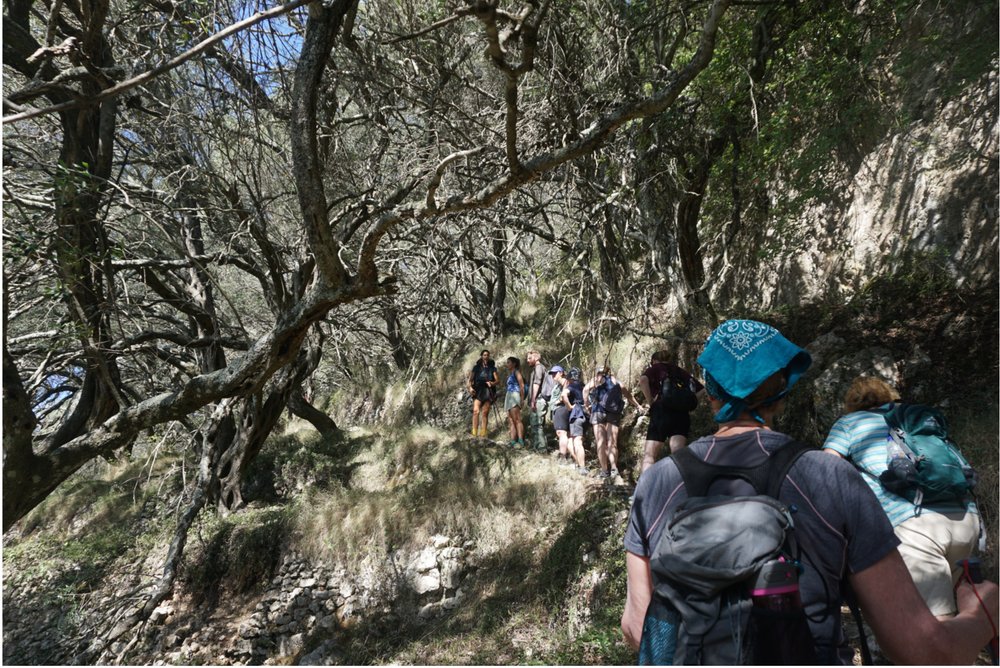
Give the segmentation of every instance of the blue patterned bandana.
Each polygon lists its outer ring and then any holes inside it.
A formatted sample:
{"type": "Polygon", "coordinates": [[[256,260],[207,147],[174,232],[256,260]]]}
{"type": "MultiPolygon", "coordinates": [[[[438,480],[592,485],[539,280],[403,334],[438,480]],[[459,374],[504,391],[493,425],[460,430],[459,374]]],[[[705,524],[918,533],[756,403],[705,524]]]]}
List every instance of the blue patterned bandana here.
{"type": "MultiPolygon", "coordinates": [[[[723,406],[713,418],[719,423],[737,419],[747,408],[744,399],[751,394],[768,378],[779,371],[785,370],[787,378],[786,389],[761,403],[766,406],[784,397],[811,364],[811,357],[808,352],[787,340],[779,331],[768,325],[750,320],[730,320],[723,323],[712,332],[698,361],[705,373],[706,385],[709,394],[723,402],[723,406]]],[[[753,411],[754,417],[762,422],[760,417],[753,411]]]]}

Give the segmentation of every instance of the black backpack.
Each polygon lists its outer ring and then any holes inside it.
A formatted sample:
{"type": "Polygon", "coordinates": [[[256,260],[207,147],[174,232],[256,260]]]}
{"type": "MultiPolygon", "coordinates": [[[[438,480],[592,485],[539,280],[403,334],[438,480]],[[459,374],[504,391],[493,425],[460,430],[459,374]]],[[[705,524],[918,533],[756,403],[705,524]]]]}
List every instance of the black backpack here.
{"type": "Polygon", "coordinates": [[[476,363],[473,370],[473,380],[475,385],[485,384],[493,379],[493,377],[496,372],[496,365],[494,361],[490,359],[488,365],[484,366],[481,361],[476,363]]]}
{"type": "Polygon", "coordinates": [[[691,390],[687,381],[669,375],[663,382],[659,395],[658,402],[662,403],[668,410],[682,412],[689,412],[697,408],[698,402],[697,395],[691,390]]]}
{"type": "Polygon", "coordinates": [[[612,415],[621,415],[624,410],[624,399],[620,383],[613,383],[609,389],[607,386],[608,381],[604,381],[606,382],[594,388],[591,394],[591,411],[601,412],[612,415]]]}
{"type": "Polygon", "coordinates": [[[639,660],[641,665],[661,665],[668,663],[729,665],[748,664],[818,664],[814,640],[802,607],[778,612],[753,605],[752,589],[776,572],[790,578],[800,563],[791,513],[777,498],[782,483],[792,465],[809,447],[793,440],[772,452],[767,461],[756,467],[719,466],[702,461],[687,448],[672,456],[683,479],[688,498],[674,509],[650,558],[654,593],[644,621],[639,660]],[[709,486],[718,478],[739,478],[749,483],[758,494],[748,496],[708,495],[709,486]]]}

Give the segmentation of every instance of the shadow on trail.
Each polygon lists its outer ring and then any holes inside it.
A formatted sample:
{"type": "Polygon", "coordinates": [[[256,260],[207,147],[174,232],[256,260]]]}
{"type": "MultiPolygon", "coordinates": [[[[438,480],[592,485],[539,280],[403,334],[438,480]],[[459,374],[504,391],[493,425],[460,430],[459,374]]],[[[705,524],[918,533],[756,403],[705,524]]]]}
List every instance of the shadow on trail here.
{"type": "MultiPolygon", "coordinates": [[[[515,637],[523,635],[522,642],[529,642],[535,632],[551,636],[549,651],[555,645],[555,653],[536,653],[533,660],[549,663],[579,663],[578,654],[564,654],[558,646],[563,636],[572,597],[582,596],[587,606],[596,610],[601,607],[599,598],[610,596],[624,598],[624,588],[609,587],[608,582],[619,579],[624,583],[623,554],[621,572],[608,572],[605,580],[591,587],[581,582],[602,550],[620,549],[614,518],[616,513],[627,508],[626,502],[608,490],[594,487],[596,494],[572,514],[546,549],[533,539],[526,538],[478,561],[477,569],[461,584],[466,596],[460,607],[443,617],[422,624],[407,616],[390,620],[370,619],[362,622],[343,637],[344,664],[381,664],[400,661],[404,663],[515,664],[531,660],[515,637]]],[[[617,651],[596,654],[591,662],[604,663],[617,660],[617,651]]],[[[605,556],[603,563],[611,563],[616,571],[619,558],[605,556]]],[[[610,614],[617,619],[621,609],[610,614]]]]}

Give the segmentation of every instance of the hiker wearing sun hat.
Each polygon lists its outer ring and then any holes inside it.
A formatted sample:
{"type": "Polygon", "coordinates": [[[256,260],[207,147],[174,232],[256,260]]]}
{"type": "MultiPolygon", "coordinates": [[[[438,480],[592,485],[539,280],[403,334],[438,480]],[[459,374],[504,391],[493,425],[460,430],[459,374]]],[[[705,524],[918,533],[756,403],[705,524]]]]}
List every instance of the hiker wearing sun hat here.
{"type": "Polygon", "coordinates": [[[696,361],[704,369],[707,393],[722,404],[713,417],[720,423],[736,420],[746,411],[753,420],[764,423],[758,411],[761,407],[771,405],[783,398],[811,364],[811,357],[808,352],[792,343],[773,327],[753,320],[728,320],[721,325],[710,335],[703,352],[696,361]],[[765,396],[750,397],[776,372],[783,372],[783,388],[765,396]]]}
{"type": "Polygon", "coordinates": [[[563,402],[562,397],[565,387],[569,381],[566,376],[564,367],[555,364],[549,371],[549,375],[553,378],[554,383],[550,400],[550,419],[556,434],[558,445],[556,456],[559,465],[568,466],[573,464],[569,442],[569,422],[570,408],[563,402]]]}
{"type": "MultiPolygon", "coordinates": [[[[841,625],[842,586],[846,578],[886,657],[898,664],[973,663],[981,648],[995,634],[991,620],[997,618],[1000,599],[995,583],[977,584],[978,593],[965,581],[957,589],[959,615],[938,621],[925,606],[896,548],[899,542],[876,497],[852,464],[810,449],[794,459],[779,482],[777,499],[788,511],[802,556],[798,588],[819,663],[851,664],[853,657],[841,625]]],[[[764,465],[784,449],[797,447],[791,437],[774,430],[774,420],[784,407],[783,399],[811,364],[810,355],[767,324],[748,320],[730,320],[713,330],[698,361],[705,373],[706,387],[719,427],[713,435],[693,441],[682,453],[727,472],[764,465]]],[[[621,625],[627,641],[637,650],[655,582],[650,559],[662,549],[661,542],[675,540],[671,523],[677,508],[691,498],[674,457],[663,459],[644,472],[637,486],[625,540],[628,593],[621,625]]],[[[756,493],[746,478],[726,475],[714,477],[703,494],[744,497],[756,493]]]]}

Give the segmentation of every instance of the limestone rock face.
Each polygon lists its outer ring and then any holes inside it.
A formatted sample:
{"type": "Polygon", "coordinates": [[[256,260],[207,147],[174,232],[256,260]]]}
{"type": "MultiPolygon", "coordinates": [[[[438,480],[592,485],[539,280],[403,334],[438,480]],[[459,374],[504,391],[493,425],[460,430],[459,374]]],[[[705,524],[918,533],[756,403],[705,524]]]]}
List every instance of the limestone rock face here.
{"type": "Polygon", "coordinates": [[[437,567],[437,555],[433,548],[428,547],[418,553],[412,564],[412,568],[415,572],[422,573],[427,572],[437,567]]]}
{"type": "MultiPolygon", "coordinates": [[[[705,263],[714,304],[754,303],[763,309],[826,297],[850,297],[876,276],[890,274],[908,262],[918,265],[932,263],[944,269],[961,288],[994,287],[998,280],[998,215],[995,196],[1000,186],[997,167],[998,150],[997,77],[995,67],[979,80],[971,83],[961,95],[944,105],[929,104],[924,116],[885,137],[850,171],[842,165],[840,174],[817,174],[829,196],[818,197],[792,220],[773,221],[753,244],[770,250],[766,253],[754,252],[734,253],[732,248],[705,243],[705,263]]],[[[782,197],[795,196],[781,186],[782,197]]],[[[930,82],[927,90],[932,90],[941,82],[930,82]]],[[[682,301],[682,296],[672,295],[673,301],[682,301]]]]}

